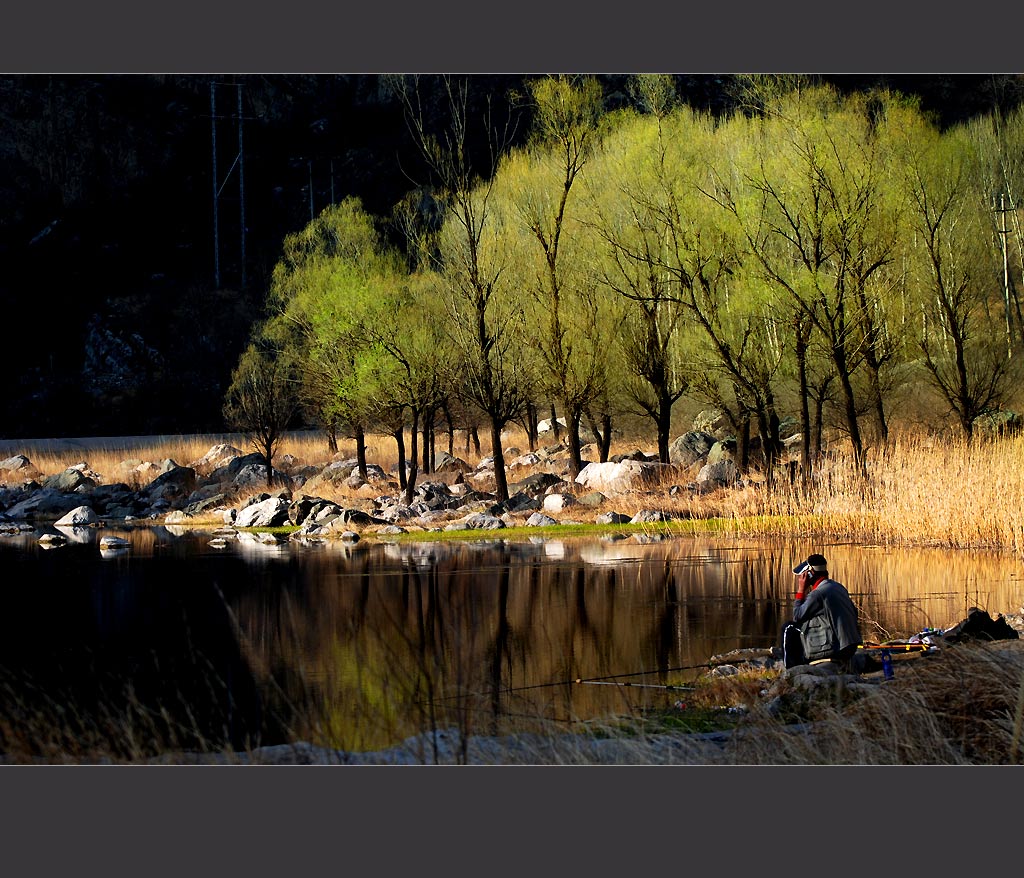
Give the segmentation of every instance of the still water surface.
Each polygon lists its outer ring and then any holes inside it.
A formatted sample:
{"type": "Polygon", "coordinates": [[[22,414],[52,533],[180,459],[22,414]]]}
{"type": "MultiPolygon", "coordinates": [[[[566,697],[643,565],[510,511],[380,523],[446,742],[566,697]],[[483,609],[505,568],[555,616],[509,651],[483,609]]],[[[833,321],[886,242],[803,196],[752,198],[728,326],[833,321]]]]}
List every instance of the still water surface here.
{"type": "Polygon", "coordinates": [[[1021,564],[1009,556],[859,546],[676,537],[652,544],[592,539],[504,542],[373,543],[266,546],[247,536],[215,549],[210,533],[158,527],[128,530],[80,530],[61,548],[46,549],[37,543],[39,533],[0,537],[0,575],[5,601],[0,627],[0,746],[36,738],[130,737],[133,749],[217,749],[302,740],[349,750],[382,749],[428,728],[456,723],[468,732],[495,733],[541,721],[558,724],[665,706],[680,694],[654,686],[686,683],[709,657],[735,648],[772,646],[791,604],[794,563],[812,551],[824,551],[833,576],[846,584],[858,605],[865,638],[880,639],[955,624],[974,605],[996,612],[1017,612],[1024,598],[1021,564]],[[100,552],[100,534],[125,536],[132,548],[116,553],[100,552]],[[610,678],[646,686],[575,684],[576,679],[610,678]]]}

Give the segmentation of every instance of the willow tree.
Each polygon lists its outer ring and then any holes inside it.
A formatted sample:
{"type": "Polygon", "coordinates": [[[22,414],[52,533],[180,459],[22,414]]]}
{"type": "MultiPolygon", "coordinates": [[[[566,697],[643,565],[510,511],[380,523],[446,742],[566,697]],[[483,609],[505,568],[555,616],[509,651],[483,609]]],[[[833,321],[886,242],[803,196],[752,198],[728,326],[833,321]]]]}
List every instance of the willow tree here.
{"type": "Polygon", "coordinates": [[[414,81],[402,78],[392,82],[405,108],[408,125],[434,180],[438,201],[444,207],[444,220],[431,256],[443,280],[450,336],[464,370],[459,389],[466,400],[481,410],[489,422],[498,501],[509,499],[501,434],[504,427],[519,415],[530,396],[530,377],[522,362],[522,314],[502,276],[507,264],[504,241],[492,209],[493,175],[506,141],[488,114],[482,120],[482,135],[487,147],[483,168],[476,168],[471,156],[470,129],[477,120],[469,119],[467,82],[443,79],[447,100],[447,122],[437,134],[430,123],[414,81]]]}
{"type": "Polygon", "coordinates": [[[531,334],[542,364],[538,385],[546,396],[559,404],[566,419],[572,479],[582,468],[580,426],[584,415],[601,395],[606,372],[606,347],[596,280],[589,267],[580,221],[577,192],[585,169],[599,141],[603,102],[601,86],[594,78],[557,76],[534,80],[527,84],[534,118],[531,143],[523,152],[502,163],[500,176],[528,242],[515,251],[520,258],[513,271],[522,289],[532,299],[531,334]]]}
{"type": "Polygon", "coordinates": [[[972,439],[976,417],[1002,405],[1007,394],[1011,360],[1003,346],[992,342],[1002,333],[1002,317],[990,243],[986,199],[976,188],[979,154],[967,131],[960,129],[943,135],[925,122],[904,129],[902,163],[914,235],[915,276],[919,292],[920,318],[918,344],[928,378],[955,417],[966,439],[972,439]]]}
{"type": "Polygon", "coordinates": [[[639,414],[651,419],[656,427],[659,461],[668,464],[673,406],[691,386],[685,346],[680,341],[686,326],[685,310],[670,272],[663,268],[666,244],[665,229],[657,213],[656,181],[666,173],[664,141],[660,134],[666,105],[660,103],[653,117],[624,118],[609,137],[588,187],[588,218],[600,244],[598,261],[603,284],[618,298],[621,306],[617,344],[628,372],[625,390],[639,414]]]}
{"type": "Polygon", "coordinates": [[[424,413],[437,411],[454,392],[459,369],[457,354],[450,346],[442,298],[443,278],[429,271],[422,271],[396,280],[383,289],[375,321],[368,332],[384,354],[384,361],[377,364],[382,378],[375,383],[379,390],[376,402],[381,412],[400,413],[408,409],[411,415],[411,444],[407,477],[405,473],[404,423],[401,417],[391,419],[392,431],[397,443],[401,484],[405,489],[406,503],[412,503],[418,471],[417,450],[417,428],[424,413]]]}
{"type": "Polygon", "coordinates": [[[757,120],[743,175],[739,182],[722,178],[706,191],[737,220],[749,252],[758,263],[765,278],[821,333],[841,388],[844,418],[855,460],[863,465],[864,445],[854,373],[866,361],[870,372],[869,386],[880,433],[885,438],[888,429],[879,377],[892,352],[885,347],[890,338],[881,326],[892,281],[886,270],[897,254],[898,226],[885,178],[891,157],[880,131],[886,126],[885,105],[875,106],[862,95],[842,100],[827,88],[792,93],[767,104],[764,116],[757,120]]]}
{"type": "Polygon", "coordinates": [[[975,119],[964,126],[964,132],[975,146],[977,155],[976,180],[977,193],[985,213],[991,242],[998,259],[992,277],[1001,293],[1003,325],[1000,334],[1005,337],[1005,347],[1010,357],[1024,348],[1024,320],[1018,283],[1024,275],[1024,226],[1020,217],[1024,206],[1024,108],[1018,107],[1007,113],[995,112],[975,119]]]}
{"type": "Polygon", "coordinates": [[[367,474],[365,436],[375,401],[374,390],[383,351],[370,329],[377,322],[383,290],[394,284],[402,269],[399,260],[384,244],[371,217],[356,198],[351,197],[329,207],[299,232],[285,237],[283,255],[274,270],[268,303],[272,316],[263,333],[289,350],[301,369],[306,403],[319,417],[331,436],[341,426],[347,427],[356,442],[358,469],[364,480],[367,474]]]}

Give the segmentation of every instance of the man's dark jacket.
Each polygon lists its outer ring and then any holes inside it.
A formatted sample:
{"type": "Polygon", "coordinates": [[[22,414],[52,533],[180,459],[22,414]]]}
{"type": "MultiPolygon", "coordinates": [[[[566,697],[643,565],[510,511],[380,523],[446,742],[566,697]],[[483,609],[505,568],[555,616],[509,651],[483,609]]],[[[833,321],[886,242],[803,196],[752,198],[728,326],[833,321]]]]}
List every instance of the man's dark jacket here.
{"type": "Polygon", "coordinates": [[[837,581],[826,578],[802,599],[797,599],[794,604],[793,622],[800,630],[804,651],[808,662],[824,659],[851,655],[862,641],[858,623],[858,613],[845,587],[837,581]]]}

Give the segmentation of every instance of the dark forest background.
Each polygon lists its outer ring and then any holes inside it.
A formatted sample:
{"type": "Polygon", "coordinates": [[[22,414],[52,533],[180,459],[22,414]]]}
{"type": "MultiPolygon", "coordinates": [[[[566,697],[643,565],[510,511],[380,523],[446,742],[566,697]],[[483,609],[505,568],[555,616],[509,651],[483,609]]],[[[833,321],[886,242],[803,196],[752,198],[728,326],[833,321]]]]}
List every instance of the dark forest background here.
{"type": "MultiPolygon", "coordinates": [[[[4,391],[0,396],[0,438],[221,431],[223,394],[261,308],[283,236],[301,228],[329,203],[356,194],[370,212],[384,219],[407,193],[429,182],[407,130],[400,103],[379,75],[276,75],[212,76],[170,75],[9,76],[0,79],[0,299],[3,309],[4,391]],[[214,160],[217,166],[219,263],[214,260],[214,160]],[[244,193],[245,266],[240,229],[244,193]]],[[[855,75],[820,77],[848,91],[883,87],[920,96],[922,107],[946,125],[1021,102],[1024,78],[1006,75],[855,75]]],[[[516,145],[530,129],[529,109],[518,104],[525,75],[473,75],[469,95],[472,115],[491,108],[497,120],[513,119],[516,145]]],[[[677,94],[693,107],[719,114],[733,109],[740,90],[731,75],[678,75],[677,94]]],[[[421,79],[421,92],[435,126],[443,126],[446,101],[440,76],[421,79]]],[[[627,75],[600,76],[608,110],[628,103],[627,75]]]]}

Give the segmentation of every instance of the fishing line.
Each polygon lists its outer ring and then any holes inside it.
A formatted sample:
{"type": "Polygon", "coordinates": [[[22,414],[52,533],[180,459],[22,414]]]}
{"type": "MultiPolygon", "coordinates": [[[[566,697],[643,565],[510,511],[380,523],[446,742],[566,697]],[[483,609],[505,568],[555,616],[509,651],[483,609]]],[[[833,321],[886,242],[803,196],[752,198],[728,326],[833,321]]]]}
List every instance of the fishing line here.
{"type": "Polygon", "coordinates": [[[636,676],[648,676],[678,671],[695,670],[702,670],[716,665],[708,662],[695,665],[642,671],[586,678],[578,678],[516,687],[504,688],[482,692],[457,694],[427,701],[419,701],[415,703],[430,703],[435,704],[458,699],[494,697],[494,695],[505,695],[532,690],[586,683],[594,683],[636,676]]]}

